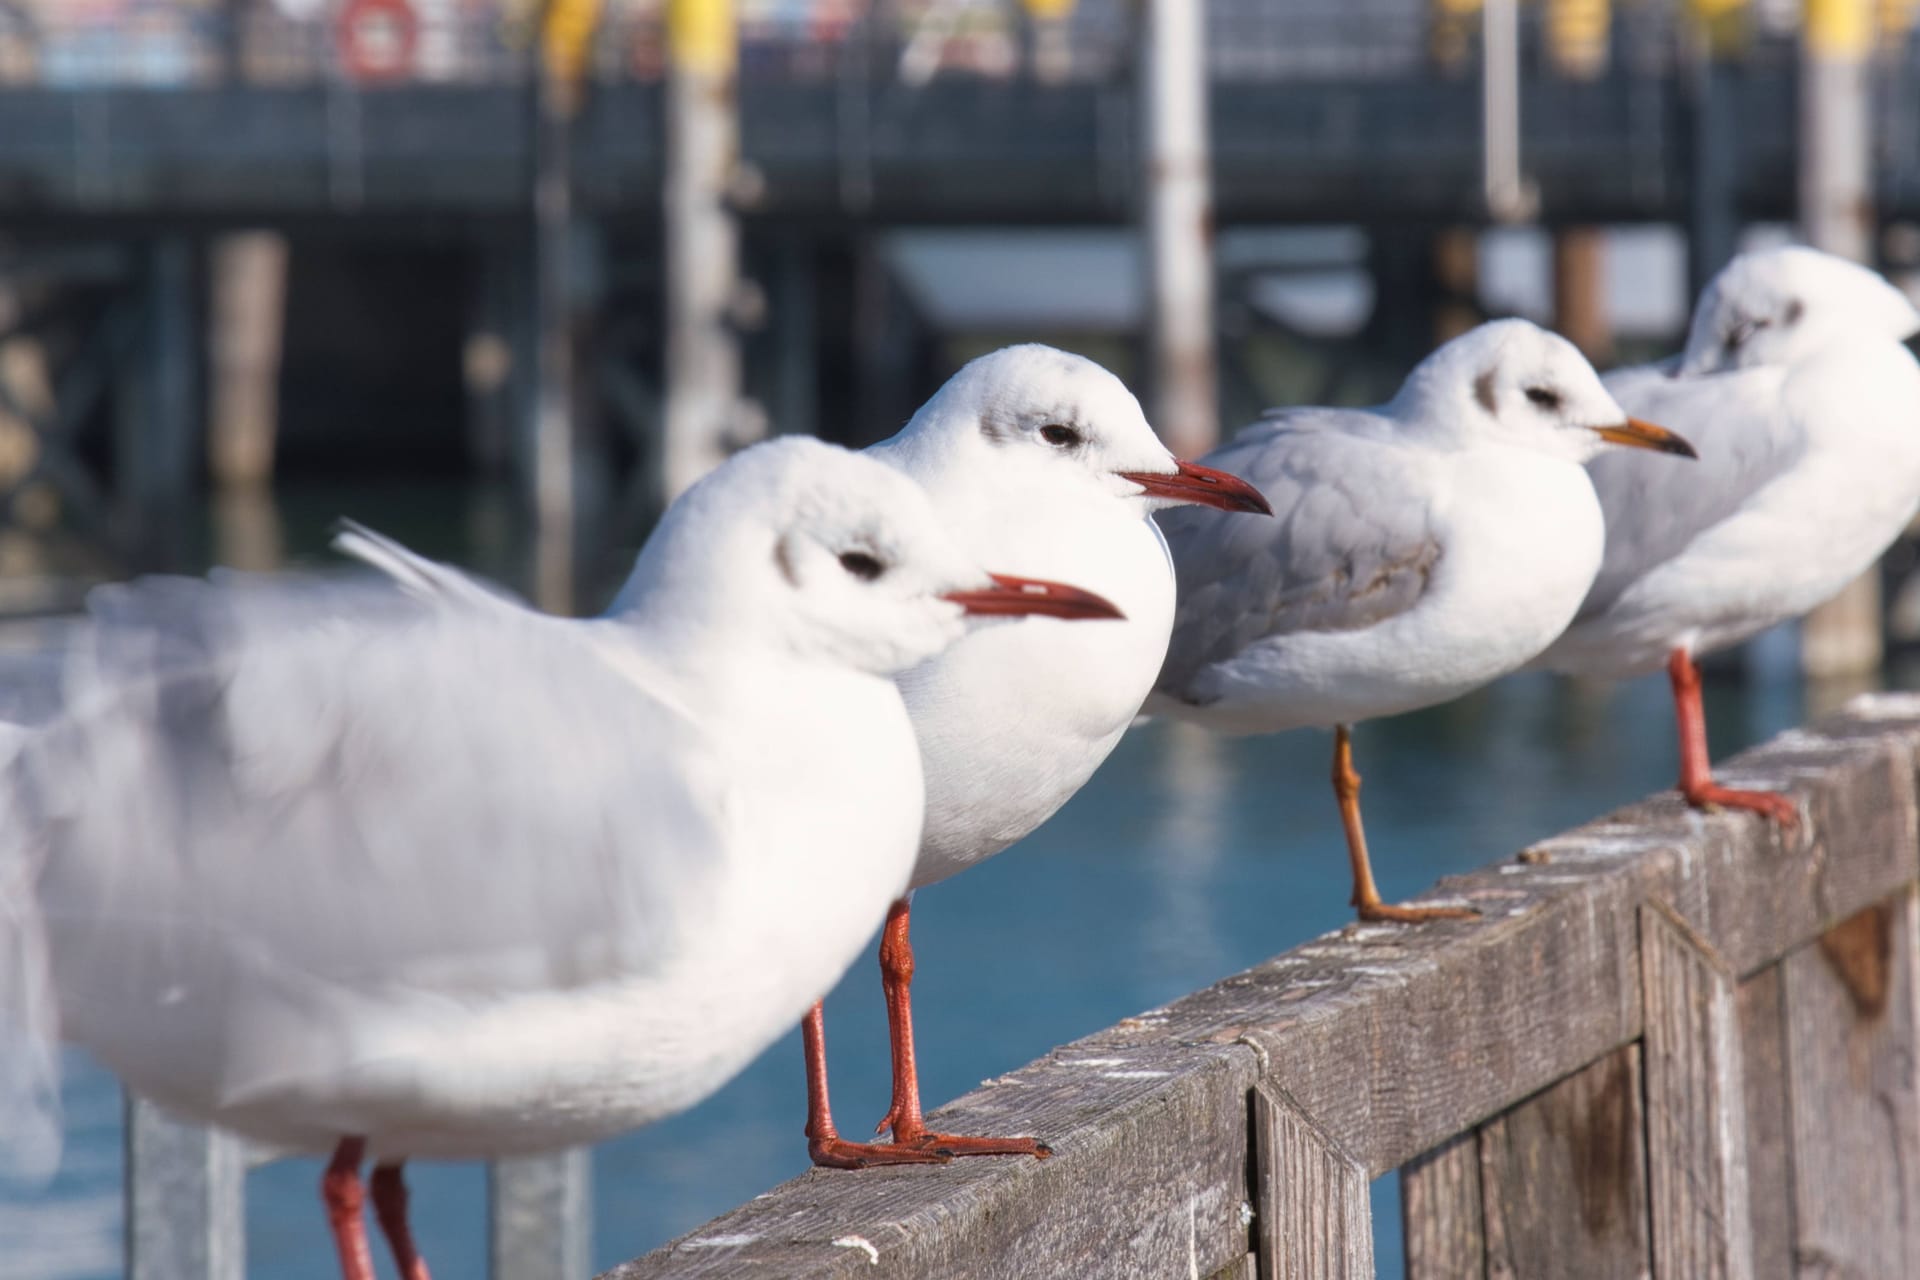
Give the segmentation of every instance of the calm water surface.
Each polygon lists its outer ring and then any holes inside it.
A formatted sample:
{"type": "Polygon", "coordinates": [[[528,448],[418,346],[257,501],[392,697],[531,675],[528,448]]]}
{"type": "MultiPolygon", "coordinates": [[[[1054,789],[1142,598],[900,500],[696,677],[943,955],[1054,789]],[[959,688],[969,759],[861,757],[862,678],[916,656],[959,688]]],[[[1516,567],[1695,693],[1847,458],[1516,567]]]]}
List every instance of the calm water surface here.
{"type": "MultiPolygon", "coordinates": [[[[1327,780],[1331,735],[1313,732],[1234,741],[1159,723],[1133,731],[1082,794],[1017,850],[921,894],[916,901],[916,1018],[924,1094],[932,1106],[1067,1041],[1179,996],[1349,920],[1347,861],[1327,780]]],[[[1530,842],[1670,783],[1677,769],[1664,677],[1598,690],[1535,675],[1517,677],[1455,705],[1361,728],[1355,740],[1377,877],[1388,899],[1410,896],[1440,877],[1503,858],[1530,842]]],[[[797,1031],[699,1108],[596,1151],[594,1263],[602,1269],[656,1246],[805,1168],[803,1077],[797,1031]]],[[[68,1155],[59,1180],[33,1199],[0,1196],[0,1276],[8,1280],[88,1280],[121,1272],[120,1099],[113,1079],[75,1053],[68,1062],[68,1155]]],[[[318,1162],[294,1159],[255,1170],[249,1181],[249,1274],[295,1280],[329,1280],[338,1274],[317,1197],[318,1162]]],[[[883,1113],[889,1100],[884,1013],[871,958],[857,964],[826,1004],[833,1096],[841,1132],[856,1136],[883,1113]]],[[[415,1227],[437,1275],[485,1274],[484,1176],[479,1167],[412,1165],[415,1227]]],[[[1808,701],[1797,681],[1710,684],[1709,725],[1717,756],[1772,735],[1802,719],[1808,701]]],[[[1400,1272],[1397,1184],[1389,1177],[1375,1185],[1380,1272],[1400,1272]]],[[[318,545],[322,521],[291,518],[284,539],[296,552],[318,545]]],[[[445,526],[414,510],[381,526],[434,549],[410,524],[445,526]]]]}

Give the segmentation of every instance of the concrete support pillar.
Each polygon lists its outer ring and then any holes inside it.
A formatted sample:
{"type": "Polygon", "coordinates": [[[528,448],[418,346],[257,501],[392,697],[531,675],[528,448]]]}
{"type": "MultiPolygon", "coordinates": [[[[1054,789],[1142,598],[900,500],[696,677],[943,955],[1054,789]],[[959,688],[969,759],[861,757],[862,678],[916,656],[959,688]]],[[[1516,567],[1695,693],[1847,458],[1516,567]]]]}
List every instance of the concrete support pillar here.
{"type": "MultiPolygon", "coordinates": [[[[1799,204],[1803,234],[1812,246],[1859,261],[1871,261],[1874,222],[1871,159],[1872,135],[1870,54],[1875,20],[1872,0],[1805,0],[1801,60],[1799,159],[1799,204]]],[[[1882,659],[1881,596],[1877,566],[1807,617],[1802,629],[1802,665],[1807,674],[1822,678],[1876,669],[1882,659]]]]}
{"type": "Polygon", "coordinates": [[[1605,232],[1595,227],[1565,227],[1554,233],[1553,247],[1554,328],[1580,348],[1591,361],[1603,365],[1611,361],[1613,338],[1605,287],[1605,232]]]}
{"type": "Polygon", "coordinates": [[[737,226],[728,198],[737,167],[738,121],[735,81],[737,34],[733,0],[671,0],[668,12],[670,69],[668,80],[665,200],[665,251],[667,275],[665,440],[663,474],[669,500],[720,462],[741,440],[742,359],[732,314],[741,284],[737,226]]]}
{"type": "Polygon", "coordinates": [[[272,483],[277,425],[277,395],[285,314],[288,254],[285,238],[274,232],[256,231],[220,236],[211,247],[209,264],[210,292],[208,322],[211,358],[208,454],[211,477],[219,488],[264,489],[272,483]]]}
{"type": "Polygon", "coordinates": [[[1144,228],[1148,269],[1149,418],[1169,447],[1182,457],[1203,453],[1218,441],[1217,358],[1215,350],[1211,180],[1208,134],[1205,4],[1200,0],[1142,0],[1139,78],[1143,140],[1144,228]]]}

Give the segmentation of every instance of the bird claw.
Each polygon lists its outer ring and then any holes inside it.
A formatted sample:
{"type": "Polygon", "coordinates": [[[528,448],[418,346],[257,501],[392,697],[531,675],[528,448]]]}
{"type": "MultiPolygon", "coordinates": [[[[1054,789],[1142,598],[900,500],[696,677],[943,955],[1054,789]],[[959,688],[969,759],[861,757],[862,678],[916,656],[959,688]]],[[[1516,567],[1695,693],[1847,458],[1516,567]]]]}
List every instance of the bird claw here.
{"type": "Polygon", "coordinates": [[[1781,793],[1736,789],[1710,784],[1682,791],[1691,807],[1712,811],[1723,809],[1743,810],[1760,814],[1788,831],[1799,825],[1799,811],[1791,798],[1781,793]]]}
{"type": "Polygon", "coordinates": [[[1030,1137],[997,1138],[955,1135],[922,1131],[910,1132],[906,1135],[896,1135],[896,1145],[918,1150],[938,1150],[955,1157],[1002,1155],[1030,1155],[1043,1161],[1053,1154],[1051,1146],[1030,1137]]]}
{"type": "Polygon", "coordinates": [[[818,1166],[842,1169],[858,1169],[888,1165],[925,1164],[946,1164],[956,1154],[936,1144],[913,1146],[894,1143],[880,1144],[857,1143],[834,1138],[809,1141],[809,1153],[813,1163],[818,1166]]]}
{"type": "Polygon", "coordinates": [[[1481,913],[1472,908],[1443,906],[1404,906],[1377,902],[1356,904],[1359,919],[1365,922],[1390,922],[1408,924],[1416,924],[1443,919],[1477,919],[1481,913]]]}

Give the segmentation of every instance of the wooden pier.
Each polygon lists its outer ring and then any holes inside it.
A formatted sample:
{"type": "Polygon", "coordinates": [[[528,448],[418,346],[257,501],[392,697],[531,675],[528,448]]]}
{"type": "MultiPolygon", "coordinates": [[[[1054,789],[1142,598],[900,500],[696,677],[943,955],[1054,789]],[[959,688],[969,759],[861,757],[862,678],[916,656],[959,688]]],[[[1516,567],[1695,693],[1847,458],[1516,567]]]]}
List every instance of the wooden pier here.
{"type": "Polygon", "coordinates": [[[1615,813],[1436,890],[1482,910],[1474,923],[1352,927],[1061,1049],[941,1109],[931,1123],[952,1132],[1032,1132],[1053,1145],[1051,1160],[966,1160],[943,1167],[808,1173],[602,1279],[801,1277],[1359,1277],[1373,1275],[1369,1179],[1401,1169],[1408,1277],[1466,1276],[1903,1277],[1920,1252],[1920,1031],[1917,766],[1920,762],[1920,697],[1862,698],[1843,714],[1739,756],[1725,771],[1740,784],[1790,787],[1807,820],[1784,836],[1748,816],[1690,814],[1671,793],[1615,813]]]}

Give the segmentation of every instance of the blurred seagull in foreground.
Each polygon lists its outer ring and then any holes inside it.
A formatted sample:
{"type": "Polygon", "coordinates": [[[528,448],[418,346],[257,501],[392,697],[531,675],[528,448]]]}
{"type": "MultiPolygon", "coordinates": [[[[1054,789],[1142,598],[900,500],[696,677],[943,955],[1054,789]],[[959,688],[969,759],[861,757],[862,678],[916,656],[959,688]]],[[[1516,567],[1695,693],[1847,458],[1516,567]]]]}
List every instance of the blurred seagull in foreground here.
{"type": "Polygon", "coordinates": [[[1668,667],[1680,737],[1680,790],[1691,805],[1748,808],[1789,826],[1798,819],[1791,799],[1777,793],[1734,790],[1713,783],[1695,655],[1729,647],[1817,605],[1870,567],[1909,523],[1920,505],[1920,368],[1902,342],[1920,329],[1920,313],[1902,292],[1865,267],[1806,247],[1785,247],[1736,257],[1702,292],[1684,353],[1659,364],[1615,371],[1604,381],[1627,408],[1673,424],[1701,446],[1702,464],[1683,473],[1627,457],[1598,458],[1588,467],[1608,523],[1604,563],[1573,624],[1536,664],[1563,672],[1617,678],[1668,667]]]}
{"type": "Polygon", "coordinates": [[[372,1157],[371,1197],[403,1278],[427,1276],[406,1227],[403,1160],[493,1158],[593,1141],[688,1107],[719,1087],[826,992],[909,881],[924,815],[920,760],[893,676],[962,636],[966,614],[1111,619],[1112,605],[1072,587],[987,575],[949,539],[919,488],[892,468],[814,441],[792,439],[752,448],[694,487],[668,512],[606,616],[574,621],[534,613],[461,574],[356,528],[338,543],[390,579],[323,585],[267,579],[149,579],[95,593],[94,620],[72,663],[61,717],[9,740],[0,794],[0,1009],[10,1153],[17,1161],[57,1151],[55,1036],[83,1044],[139,1092],[177,1112],[284,1150],[334,1153],[321,1187],[346,1278],[372,1280],[359,1165],[372,1157]]]}
{"type": "Polygon", "coordinates": [[[1176,564],[1180,602],[1166,663],[1147,707],[1229,733],[1266,733],[1311,725],[1335,729],[1333,786],[1343,819],[1360,919],[1410,922],[1475,914],[1463,908],[1393,906],[1381,901],[1369,866],[1349,737],[1353,723],[1450,701],[1521,666],[1553,640],[1572,617],[1598,569],[1604,537],[1600,509],[1581,463],[1609,443],[1693,457],[1685,440],[1622,411],[1572,344],[1523,320],[1487,323],[1439,348],[1416,368],[1393,400],[1375,410],[1300,408],[1273,412],[1206,460],[1246,476],[1274,501],[1275,522],[1236,522],[1195,510],[1159,516],[1176,564]]]}
{"type": "MultiPolygon", "coordinates": [[[[1234,476],[1175,459],[1156,439],[1136,400],[1119,379],[1093,361],[1041,345],[1022,345],[981,356],[953,376],[899,434],[867,451],[910,475],[926,489],[944,526],[970,556],[1026,574],[1061,577],[1102,593],[1126,615],[1123,621],[1065,629],[1044,618],[978,632],[898,680],[925,759],[927,824],[911,885],[930,885],[1003,850],[1038,827],[1083,786],[1129,726],[1160,665],[1172,617],[1174,584],[1165,546],[1148,515],[1170,505],[1198,503],[1229,511],[1268,512],[1261,494],[1234,476]]],[[[891,1144],[863,1144],[840,1140],[828,1110],[822,1017],[818,1006],[808,1018],[809,1150],[817,1163],[843,1167],[912,1162],[945,1155],[1048,1154],[1035,1139],[956,1136],[926,1130],[919,1097],[911,1018],[910,898],[903,895],[890,911],[879,951],[892,1049],[893,1099],[879,1130],[892,1128],[891,1144]]]]}

